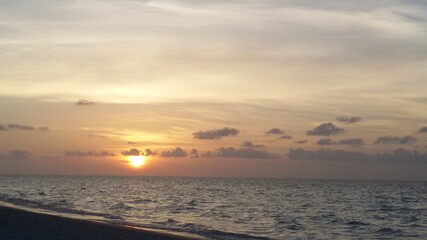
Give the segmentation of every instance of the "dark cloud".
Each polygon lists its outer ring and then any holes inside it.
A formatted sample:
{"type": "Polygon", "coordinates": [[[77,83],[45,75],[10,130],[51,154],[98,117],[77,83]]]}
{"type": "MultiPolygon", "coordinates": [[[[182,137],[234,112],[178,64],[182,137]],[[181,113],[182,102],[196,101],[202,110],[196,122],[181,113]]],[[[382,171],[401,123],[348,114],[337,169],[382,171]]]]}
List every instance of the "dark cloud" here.
{"type": "Polygon", "coordinates": [[[75,104],[78,106],[87,106],[94,105],[95,103],[95,102],[84,99],[79,99],[75,104]]]}
{"type": "Polygon", "coordinates": [[[339,134],[344,132],[344,129],[337,127],[332,123],[322,123],[322,124],[313,129],[306,132],[307,135],[318,136],[329,136],[339,134]]]}
{"type": "Polygon", "coordinates": [[[116,154],[106,151],[98,151],[100,152],[94,151],[81,151],[75,150],[77,151],[66,151],[65,154],[66,156],[75,157],[103,157],[112,156],[116,156],[116,154]]]}
{"type": "Polygon", "coordinates": [[[360,138],[353,138],[351,139],[341,139],[338,143],[338,144],[345,145],[350,145],[356,147],[358,147],[364,145],[364,140],[360,138]]]}
{"type": "Polygon", "coordinates": [[[288,135],[282,135],[284,136],[280,136],[279,139],[292,139],[292,136],[288,135]]]}
{"type": "Polygon", "coordinates": [[[122,155],[127,156],[139,156],[141,152],[140,151],[140,150],[133,148],[129,150],[125,150],[121,152],[122,155]]]}
{"type": "Polygon", "coordinates": [[[185,151],[181,148],[180,147],[176,147],[176,148],[169,151],[163,151],[161,154],[162,157],[186,157],[188,155],[186,151],[185,151]]]}
{"type": "Polygon", "coordinates": [[[339,117],[335,119],[339,122],[342,122],[348,124],[354,123],[362,121],[363,118],[361,117],[339,117]]]}
{"type": "Polygon", "coordinates": [[[152,151],[151,149],[146,149],[143,153],[142,155],[147,156],[153,156],[157,155],[157,153],[152,151]]]}
{"type": "Polygon", "coordinates": [[[30,131],[34,131],[36,129],[32,126],[23,125],[15,124],[8,124],[8,129],[11,130],[17,129],[20,130],[30,131]]]}
{"type": "Polygon", "coordinates": [[[337,144],[336,142],[329,138],[325,138],[327,139],[321,139],[317,141],[317,144],[320,145],[333,145],[337,144]]]}
{"type": "Polygon", "coordinates": [[[193,137],[197,139],[219,139],[223,137],[231,136],[235,136],[239,134],[239,130],[232,128],[224,127],[226,128],[213,130],[204,131],[200,131],[193,133],[193,137]]]}
{"type": "Polygon", "coordinates": [[[19,160],[26,159],[33,154],[29,152],[24,150],[14,149],[16,150],[12,150],[7,153],[6,158],[15,159],[19,160]]]}
{"type": "Polygon", "coordinates": [[[295,160],[317,160],[340,161],[382,161],[409,162],[420,162],[427,163],[427,154],[420,154],[416,151],[412,152],[408,150],[400,148],[391,153],[387,153],[369,154],[361,152],[357,152],[341,150],[334,150],[322,149],[315,151],[305,150],[300,148],[295,150],[291,148],[288,153],[288,158],[295,160]]]}
{"type": "Polygon", "coordinates": [[[206,151],[208,152],[201,153],[200,156],[204,158],[213,158],[214,156],[211,151],[206,151]]]}
{"type": "Polygon", "coordinates": [[[308,143],[308,140],[297,140],[299,141],[294,141],[294,143],[300,144],[304,144],[308,143]]]}
{"type": "Polygon", "coordinates": [[[139,143],[135,142],[129,141],[128,144],[130,145],[134,145],[139,143]]]}
{"type": "Polygon", "coordinates": [[[417,138],[408,135],[408,136],[401,137],[395,136],[382,136],[377,138],[374,143],[377,144],[411,144],[416,142],[417,140],[417,138]]]}
{"type": "Polygon", "coordinates": [[[254,149],[252,148],[246,148],[236,149],[232,147],[228,147],[230,148],[220,148],[215,154],[216,157],[231,158],[235,158],[256,159],[275,159],[279,158],[279,154],[273,154],[266,151],[254,149]]]}
{"type": "Polygon", "coordinates": [[[427,127],[421,127],[418,131],[418,133],[427,133],[427,127]]]}
{"type": "Polygon", "coordinates": [[[198,150],[193,148],[190,152],[190,156],[196,158],[200,157],[199,156],[199,154],[198,150]]]}
{"type": "Polygon", "coordinates": [[[360,147],[358,146],[364,145],[364,140],[360,138],[344,139],[342,139],[339,141],[338,142],[333,140],[329,138],[324,138],[326,139],[321,139],[316,142],[318,143],[316,144],[325,146],[326,145],[350,145],[356,147],[360,147]]]}
{"type": "Polygon", "coordinates": [[[264,145],[258,144],[254,144],[250,141],[244,141],[241,146],[247,148],[260,148],[264,147],[264,145]]]}
{"type": "Polygon", "coordinates": [[[0,126],[0,131],[18,130],[27,131],[47,131],[50,129],[47,127],[37,127],[25,125],[15,124],[8,124],[7,126],[1,125],[0,126]]]}
{"type": "Polygon", "coordinates": [[[273,128],[271,129],[265,132],[267,133],[264,134],[269,135],[281,135],[285,133],[286,132],[282,129],[278,128],[273,128]]]}

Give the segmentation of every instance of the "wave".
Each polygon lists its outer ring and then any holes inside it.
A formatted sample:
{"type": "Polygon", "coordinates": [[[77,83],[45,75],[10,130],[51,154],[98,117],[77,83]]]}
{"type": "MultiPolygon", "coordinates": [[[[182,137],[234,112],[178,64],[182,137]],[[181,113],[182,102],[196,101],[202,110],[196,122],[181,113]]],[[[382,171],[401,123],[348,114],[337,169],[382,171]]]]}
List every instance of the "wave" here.
{"type": "Polygon", "coordinates": [[[81,210],[74,209],[63,207],[64,201],[66,200],[61,200],[56,202],[48,203],[44,203],[32,200],[28,200],[20,198],[12,198],[8,197],[4,198],[0,195],[0,200],[4,202],[9,203],[13,205],[32,208],[52,211],[53,212],[69,214],[73,214],[82,216],[87,217],[93,216],[94,217],[101,217],[106,219],[115,220],[123,220],[123,218],[119,216],[110,214],[92,212],[81,210]]]}

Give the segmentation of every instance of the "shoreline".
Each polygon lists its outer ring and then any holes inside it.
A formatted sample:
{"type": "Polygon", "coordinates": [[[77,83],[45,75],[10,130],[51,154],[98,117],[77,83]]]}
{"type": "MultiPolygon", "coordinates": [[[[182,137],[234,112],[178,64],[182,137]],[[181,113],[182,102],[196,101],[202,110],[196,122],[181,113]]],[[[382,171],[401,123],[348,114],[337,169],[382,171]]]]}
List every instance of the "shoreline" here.
{"type": "Polygon", "coordinates": [[[17,239],[24,240],[42,240],[47,239],[70,240],[151,240],[208,240],[206,238],[192,234],[169,232],[171,231],[137,227],[126,225],[118,225],[102,221],[92,220],[72,216],[48,211],[18,206],[1,201],[0,206],[0,235],[2,240],[13,240],[17,239]]]}

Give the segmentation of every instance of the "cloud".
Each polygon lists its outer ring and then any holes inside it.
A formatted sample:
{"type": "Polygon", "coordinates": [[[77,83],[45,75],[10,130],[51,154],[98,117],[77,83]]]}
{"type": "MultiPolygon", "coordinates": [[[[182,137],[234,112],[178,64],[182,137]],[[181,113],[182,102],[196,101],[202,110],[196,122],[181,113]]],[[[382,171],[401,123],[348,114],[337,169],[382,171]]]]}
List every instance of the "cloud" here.
{"type": "Polygon", "coordinates": [[[292,136],[288,135],[282,135],[282,136],[278,138],[280,139],[292,139],[292,136]]]}
{"type": "Polygon", "coordinates": [[[162,157],[186,157],[188,155],[186,151],[185,151],[181,148],[180,147],[176,147],[176,148],[169,151],[163,151],[161,154],[162,157]]]}
{"type": "Polygon", "coordinates": [[[364,145],[364,140],[361,138],[353,138],[349,139],[341,139],[338,143],[338,144],[345,145],[350,145],[356,147],[364,145]]]}
{"type": "Polygon", "coordinates": [[[418,133],[427,133],[427,126],[423,127],[421,127],[418,131],[418,133]]]}
{"type": "Polygon", "coordinates": [[[344,132],[344,129],[337,127],[332,123],[328,122],[330,123],[323,123],[315,128],[306,132],[307,135],[316,136],[329,136],[339,134],[344,132]]]}
{"type": "Polygon", "coordinates": [[[223,137],[232,136],[236,136],[239,134],[239,130],[232,128],[224,127],[226,128],[221,129],[204,131],[200,131],[193,133],[193,137],[197,139],[219,139],[223,137]]]}
{"type": "Polygon", "coordinates": [[[201,153],[200,156],[204,158],[213,158],[214,156],[211,151],[206,151],[208,152],[201,153]]]}
{"type": "Polygon", "coordinates": [[[395,136],[382,136],[377,138],[374,143],[377,144],[411,144],[416,142],[417,140],[417,138],[408,135],[408,136],[401,137],[395,136]]]}
{"type": "Polygon", "coordinates": [[[78,106],[90,106],[95,104],[95,102],[84,99],[79,99],[75,104],[78,106]]]}
{"type": "Polygon", "coordinates": [[[146,149],[143,153],[142,155],[145,156],[153,156],[157,155],[157,153],[152,151],[151,149],[146,149]]]}
{"type": "Polygon", "coordinates": [[[13,124],[8,124],[7,126],[3,125],[0,125],[0,131],[18,130],[27,131],[44,131],[44,132],[49,130],[49,128],[47,127],[36,127],[27,125],[13,124]]]}
{"type": "Polygon", "coordinates": [[[198,150],[193,148],[190,152],[190,156],[196,158],[200,157],[199,156],[199,154],[198,150]]]}
{"type": "Polygon", "coordinates": [[[325,146],[328,145],[350,145],[356,147],[360,147],[358,146],[364,145],[364,140],[360,138],[342,139],[339,141],[338,142],[333,140],[329,138],[324,138],[326,139],[321,139],[316,142],[318,143],[316,144],[325,146]]]}
{"type": "Polygon", "coordinates": [[[420,154],[416,151],[412,152],[408,150],[400,148],[391,153],[387,153],[369,154],[361,152],[357,152],[341,150],[334,150],[322,149],[315,151],[305,150],[300,148],[295,150],[291,148],[287,155],[289,159],[298,160],[317,160],[340,161],[385,161],[392,162],[390,161],[401,162],[418,162],[427,163],[427,153],[424,154],[420,154]]]}
{"type": "Polygon", "coordinates": [[[19,160],[26,159],[33,154],[29,152],[24,150],[14,149],[16,150],[13,150],[9,151],[7,155],[5,156],[6,158],[15,159],[19,160]]]}
{"type": "Polygon", "coordinates": [[[229,148],[221,148],[215,153],[215,157],[231,158],[235,158],[256,159],[276,159],[280,157],[278,154],[273,154],[266,151],[254,149],[252,148],[246,148],[236,149],[232,147],[227,147],[229,148]]]}
{"type": "Polygon", "coordinates": [[[261,144],[254,144],[250,141],[244,141],[241,146],[247,148],[261,148],[265,146],[261,144]]]}
{"type": "Polygon", "coordinates": [[[101,157],[116,156],[116,154],[106,151],[99,151],[101,152],[93,151],[81,151],[75,150],[77,151],[66,151],[65,154],[66,156],[73,157],[90,157],[88,156],[95,157],[101,157]]]}
{"type": "Polygon", "coordinates": [[[308,140],[297,140],[299,141],[294,141],[294,143],[300,144],[304,144],[308,143],[308,140]]]}
{"type": "Polygon", "coordinates": [[[339,122],[342,122],[348,124],[350,124],[362,121],[363,118],[361,117],[339,117],[335,119],[339,122]]]}
{"type": "Polygon", "coordinates": [[[128,144],[130,145],[134,145],[139,143],[135,142],[129,141],[128,144]]]}
{"type": "Polygon", "coordinates": [[[277,128],[273,128],[265,132],[266,135],[281,135],[285,133],[286,132],[282,129],[277,128]]]}
{"type": "Polygon", "coordinates": [[[140,150],[133,148],[129,150],[125,150],[121,152],[122,155],[127,156],[139,156],[141,152],[140,151],[140,150]]]}
{"type": "Polygon", "coordinates": [[[329,138],[325,138],[327,139],[321,139],[317,141],[317,144],[320,145],[335,145],[336,143],[336,142],[329,138]]]}
{"type": "Polygon", "coordinates": [[[107,136],[94,134],[88,134],[86,135],[81,135],[89,138],[109,138],[107,136]]]}

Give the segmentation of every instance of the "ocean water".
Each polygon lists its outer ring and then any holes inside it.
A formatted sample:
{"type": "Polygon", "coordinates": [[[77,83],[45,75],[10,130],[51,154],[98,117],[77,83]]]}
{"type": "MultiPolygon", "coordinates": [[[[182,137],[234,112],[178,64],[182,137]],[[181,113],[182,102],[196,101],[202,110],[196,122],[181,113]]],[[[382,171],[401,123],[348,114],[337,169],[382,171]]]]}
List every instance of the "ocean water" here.
{"type": "Polygon", "coordinates": [[[88,217],[100,217],[115,224],[124,224],[198,234],[213,239],[427,239],[427,182],[336,181],[314,180],[243,179],[136,177],[46,177],[0,176],[0,201],[41,209],[46,209],[61,213],[71,213],[88,217]]]}

